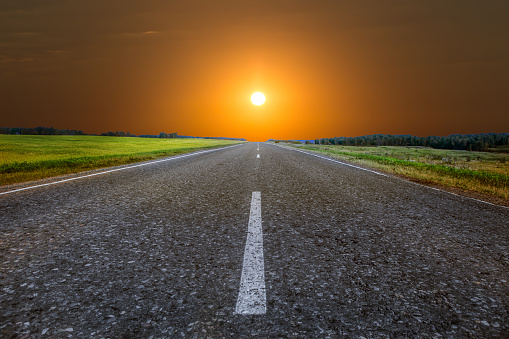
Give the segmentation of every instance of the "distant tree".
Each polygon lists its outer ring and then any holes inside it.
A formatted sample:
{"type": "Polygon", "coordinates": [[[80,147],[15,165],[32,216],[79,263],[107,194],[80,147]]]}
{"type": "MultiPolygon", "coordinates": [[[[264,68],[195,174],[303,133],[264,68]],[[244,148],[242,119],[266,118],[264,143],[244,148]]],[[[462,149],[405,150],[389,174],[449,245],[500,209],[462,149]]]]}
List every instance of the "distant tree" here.
{"type": "Polygon", "coordinates": [[[421,137],[406,135],[387,135],[381,134],[353,137],[340,137],[316,139],[314,144],[326,144],[352,146],[422,146],[443,149],[451,149],[481,151],[486,151],[496,146],[509,145],[509,133],[490,133],[488,134],[458,135],[452,135],[444,137],[435,136],[421,137]]]}
{"type": "Polygon", "coordinates": [[[0,134],[23,135],[71,135],[69,134],[83,135],[84,133],[79,130],[74,130],[70,131],[66,129],[59,130],[52,127],[48,127],[38,126],[40,127],[30,128],[22,127],[18,128],[0,127],[0,134]]]}

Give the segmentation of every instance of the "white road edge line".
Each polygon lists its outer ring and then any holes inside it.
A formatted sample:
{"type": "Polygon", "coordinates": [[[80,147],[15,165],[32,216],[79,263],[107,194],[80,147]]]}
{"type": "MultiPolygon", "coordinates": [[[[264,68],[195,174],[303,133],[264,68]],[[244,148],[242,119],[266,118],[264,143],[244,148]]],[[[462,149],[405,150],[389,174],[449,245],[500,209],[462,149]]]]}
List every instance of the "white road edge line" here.
{"type": "MultiPolygon", "coordinates": [[[[442,192],[462,198],[473,200],[479,202],[490,205],[503,208],[505,209],[509,209],[509,207],[502,206],[485,201],[470,197],[461,195],[436,188],[428,186],[393,176],[396,178],[409,183],[430,189],[442,192]]],[[[389,177],[387,175],[370,170],[360,167],[345,163],[329,158],[320,156],[316,154],[310,153],[300,150],[289,147],[278,145],[274,145],[280,147],[289,149],[297,151],[324,159],[342,164],[360,169],[378,174],[384,176],[389,177]]]]}
{"type": "Polygon", "coordinates": [[[352,167],[358,169],[373,173],[382,176],[386,176],[387,178],[387,175],[382,173],[371,170],[357,166],[343,162],[327,157],[322,156],[317,154],[311,153],[293,148],[279,145],[275,145],[277,146],[288,149],[296,151],[310,155],[327,160],[333,162],[352,167]]]}
{"type": "Polygon", "coordinates": [[[48,183],[31,186],[4,192],[0,192],[0,195],[3,195],[17,192],[31,189],[41,187],[62,183],[80,179],[84,178],[91,177],[113,172],[134,168],[172,160],[195,155],[203,153],[211,152],[232,147],[236,147],[242,144],[230,146],[215,149],[195,152],[163,159],[145,163],[123,167],[96,173],[86,175],[67,179],[57,181],[48,183]]]}
{"type": "Polygon", "coordinates": [[[406,182],[423,187],[441,192],[442,192],[456,196],[462,198],[464,198],[472,200],[483,203],[502,208],[509,209],[509,207],[504,206],[495,204],[489,202],[466,196],[461,195],[436,188],[429,186],[406,180],[399,178],[397,178],[406,182]]]}
{"type": "Polygon", "coordinates": [[[253,192],[252,197],[248,228],[247,238],[245,247],[242,272],[239,291],[235,313],[242,315],[261,315],[266,313],[266,294],[264,270],[263,245],[262,219],[261,214],[261,192],[253,192]]]}

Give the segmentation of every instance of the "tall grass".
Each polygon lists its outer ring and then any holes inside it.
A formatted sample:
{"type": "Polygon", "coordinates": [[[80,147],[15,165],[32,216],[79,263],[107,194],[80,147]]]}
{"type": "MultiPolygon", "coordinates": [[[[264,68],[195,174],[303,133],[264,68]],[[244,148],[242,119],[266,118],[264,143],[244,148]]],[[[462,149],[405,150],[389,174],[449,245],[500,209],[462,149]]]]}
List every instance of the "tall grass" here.
{"type": "Polygon", "coordinates": [[[335,152],[335,154],[355,157],[358,159],[366,159],[381,164],[397,166],[403,166],[416,168],[420,171],[426,171],[438,174],[439,175],[445,175],[457,178],[466,178],[473,179],[486,184],[497,186],[501,185],[509,186],[509,176],[503,174],[484,171],[477,171],[466,169],[459,169],[454,167],[448,166],[422,163],[382,156],[349,152],[335,152]]]}
{"type": "Polygon", "coordinates": [[[405,176],[423,183],[441,185],[441,186],[457,188],[495,197],[509,201],[509,163],[505,154],[497,154],[481,152],[472,152],[440,150],[440,152],[427,148],[399,147],[349,147],[321,145],[302,146],[301,148],[340,159],[354,162],[388,172],[405,176]]]}

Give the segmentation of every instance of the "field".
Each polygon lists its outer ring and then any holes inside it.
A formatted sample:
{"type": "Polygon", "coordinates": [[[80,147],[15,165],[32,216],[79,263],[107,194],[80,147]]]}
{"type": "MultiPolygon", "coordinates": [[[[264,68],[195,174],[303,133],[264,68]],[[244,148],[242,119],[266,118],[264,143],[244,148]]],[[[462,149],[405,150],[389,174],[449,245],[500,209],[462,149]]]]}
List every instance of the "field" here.
{"type": "Polygon", "coordinates": [[[84,136],[34,136],[0,135],[0,185],[4,185],[34,180],[60,175],[148,160],[191,152],[197,150],[237,144],[237,141],[210,139],[170,139],[123,137],[84,136]]]}
{"type": "Polygon", "coordinates": [[[296,147],[350,162],[355,163],[404,177],[413,181],[428,185],[441,187],[454,192],[486,200],[503,205],[509,206],[509,155],[505,146],[499,150],[493,149],[488,152],[473,152],[454,150],[445,150],[422,147],[385,146],[373,147],[340,146],[326,145],[304,145],[300,146],[292,145],[296,147]]]}

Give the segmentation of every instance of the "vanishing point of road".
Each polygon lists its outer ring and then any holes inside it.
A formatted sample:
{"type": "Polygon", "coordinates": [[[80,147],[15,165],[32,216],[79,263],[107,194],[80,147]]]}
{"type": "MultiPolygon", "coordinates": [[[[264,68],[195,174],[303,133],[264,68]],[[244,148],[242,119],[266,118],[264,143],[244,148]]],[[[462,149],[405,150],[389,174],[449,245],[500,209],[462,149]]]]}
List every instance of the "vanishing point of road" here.
{"type": "Polygon", "coordinates": [[[360,338],[427,337],[509,337],[509,209],[439,191],[322,157],[264,143],[251,143],[131,166],[103,173],[0,195],[0,338],[156,338],[287,337],[298,338],[355,337],[360,338]]]}

